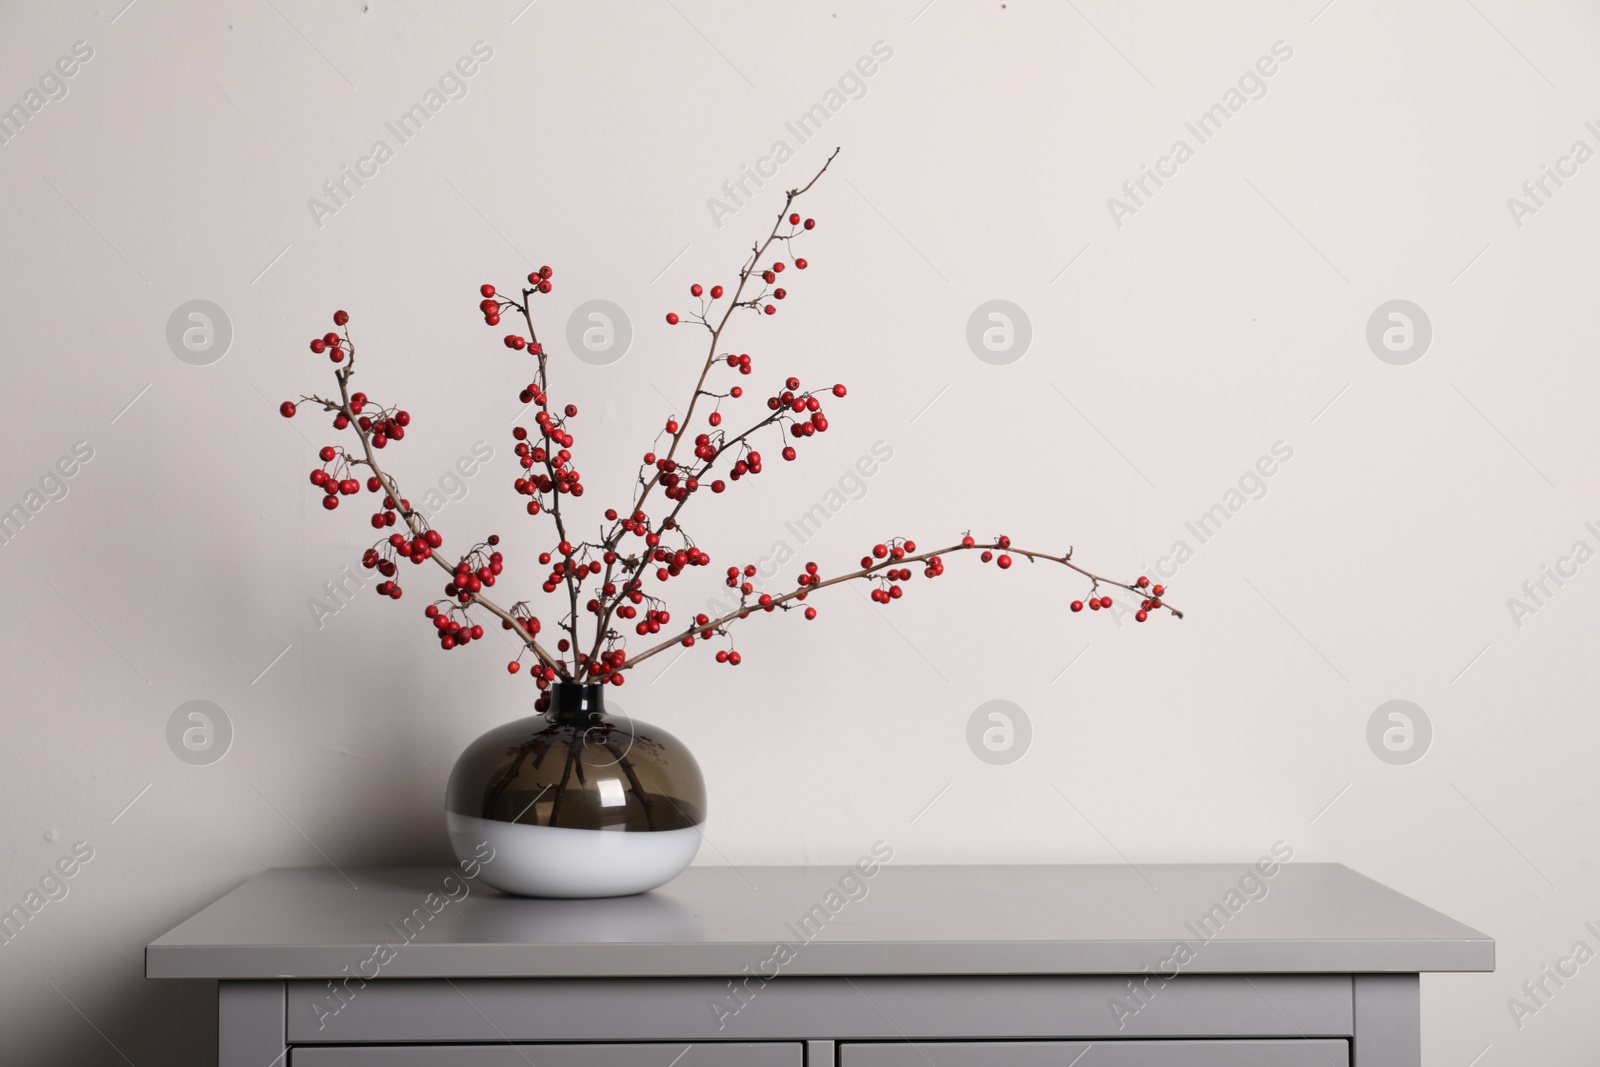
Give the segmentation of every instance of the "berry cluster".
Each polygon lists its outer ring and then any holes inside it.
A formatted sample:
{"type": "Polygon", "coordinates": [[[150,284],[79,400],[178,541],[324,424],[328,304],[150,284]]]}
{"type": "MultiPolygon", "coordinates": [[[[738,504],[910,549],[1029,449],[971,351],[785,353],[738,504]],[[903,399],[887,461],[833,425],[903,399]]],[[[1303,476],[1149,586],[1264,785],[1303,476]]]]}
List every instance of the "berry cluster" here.
{"type": "MultiPolygon", "coordinates": [[[[869,554],[862,557],[861,564],[863,574],[872,578],[877,584],[870,595],[874,603],[887,604],[904,596],[904,588],[898,583],[910,580],[912,573],[910,568],[893,566],[883,569],[883,561],[887,560],[891,564],[898,564],[917,549],[915,542],[907,539],[895,538],[887,542],[874,545],[869,554]]],[[[934,557],[929,557],[929,566],[924,570],[930,578],[943,572],[943,564],[934,557]]]]}
{"type": "MultiPolygon", "coordinates": [[[[533,378],[517,392],[521,404],[535,408],[532,423],[511,429],[519,470],[512,484],[530,516],[546,517],[554,526],[553,546],[537,555],[543,592],[562,601],[553,651],[540,642],[544,626],[525,601],[502,609],[488,595],[506,568],[494,534],[452,561],[440,554],[444,539],[403,496],[379,462],[379,452],[405,438],[411,415],[399,408],[378,406],[348,386],[355,369],[355,350],[347,331],[314,338],[309,347],[334,363],[337,397],[307,396],[280,404],[280,414],[292,418],[308,403],[330,415],[335,430],[355,432],[359,449],[325,446],[310,477],[328,511],[364,489],[380,497],[370,525],[388,534],[363,552],[363,565],[381,576],[378,595],[400,599],[399,564],[435,562],[447,575],[442,598],[427,605],[424,612],[442,649],[451,650],[482,640],[486,628],[473,614],[485,611],[522,642],[522,652],[507,664],[508,673],[521,674],[524,656],[532,655],[528,673],[542,691],[559,680],[623,684],[626,671],[669,648],[729,636],[729,625],[756,612],[801,610],[808,621],[818,615],[807,597],[828,586],[857,579],[872,584],[871,600],[885,606],[903,598],[917,564],[926,579],[943,575],[946,556],[970,551],[1004,571],[1017,561],[1058,563],[1090,582],[1089,610],[1112,608],[1106,585],[1140,596],[1139,622],[1160,608],[1181,617],[1163,598],[1166,590],[1143,577],[1126,584],[1099,576],[1074,563],[1071,550],[1057,554],[1014,548],[1006,535],[982,544],[969,533],[953,544],[927,552],[905,537],[893,537],[871,546],[857,569],[826,578],[816,562],[807,562],[790,590],[766,591],[756,564],[726,567],[725,581],[738,603],[717,617],[702,612],[676,624],[666,601],[646,590],[647,578],[664,584],[713,561],[681,525],[684,507],[702,488],[721,495],[735,482],[764,473],[759,437],[772,434],[783,461],[797,461],[799,444],[830,428],[823,402],[848,396],[845,384],[803,390],[799,376],[790,375],[768,394],[747,427],[736,434],[724,425],[747,395],[743,385],[717,386],[714,371],[750,376],[756,366],[749,353],[726,351],[722,339],[733,315],[744,310],[769,317],[791,293],[779,280],[790,269],[807,270],[808,259],[794,254],[793,243],[815,229],[816,221],[790,209],[828,169],[826,163],[809,184],[790,192],[778,221],[741,267],[735,284],[690,285],[693,310],[665,314],[668,325],[699,324],[709,332],[708,348],[685,413],[667,418],[641,461],[629,506],[604,510],[604,522],[591,540],[576,535],[563,511],[584,495],[584,482],[573,458],[577,404],[553,402],[548,387],[549,354],[538,339],[531,310],[532,297],[552,292],[550,266],[532,271],[518,297],[502,294],[491,284],[480,285],[478,309],[490,328],[514,312],[526,329],[503,335],[505,348],[534,358],[533,378]],[[634,637],[656,640],[641,652],[629,653],[621,626],[630,626],[634,637]],[[646,506],[657,491],[665,501],[652,512],[646,506]]],[[[739,666],[743,657],[729,645],[715,653],[716,662],[739,666]]],[[[334,325],[344,330],[350,317],[338,310],[334,325]]],[[[1081,613],[1086,601],[1073,600],[1070,610],[1081,613]]]]}
{"type": "MultiPolygon", "coordinates": [[[[752,273],[754,258],[741,274],[741,286],[734,296],[734,307],[757,309],[770,316],[776,313],[776,306],[767,300],[783,301],[789,294],[784,287],[776,286],[777,276],[787,269],[788,264],[782,260],[775,260],[767,267],[755,273],[764,285],[761,291],[741,300],[739,295],[743,290],[743,283],[752,273]]],[[[684,321],[696,321],[717,333],[707,317],[715,302],[724,298],[725,290],[722,285],[713,285],[708,290],[699,283],[690,285],[690,295],[700,301],[699,308],[686,320],[676,312],[668,312],[665,317],[667,324],[674,326],[684,321]]],[[[814,230],[816,224],[813,218],[802,219],[798,213],[790,213],[787,218],[789,230],[781,233],[782,219],[767,241],[767,246],[778,240],[786,244],[804,231],[814,230]]],[[[727,363],[743,374],[750,374],[750,357],[746,354],[726,356],[727,363]]],[[[809,265],[807,259],[797,256],[793,261],[796,269],[805,270],[809,265]]]]}
{"type": "MultiPolygon", "coordinates": [[[[338,403],[314,397],[302,398],[301,403],[313,402],[334,413],[332,423],[334,430],[344,430],[355,424],[365,445],[382,450],[392,441],[402,441],[411,420],[409,413],[403,409],[373,406],[364,392],[353,392],[338,403]]],[[[323,493],[322,506],[329,511],[339,508],[340,497],[358,495],[363,483],[354,476],[354,466],[371,464],[335,445],[325,445],[319,451],[321,466],[310,471],[310,482],[323,493]]],[[[313,352],[330,352],[335,363],[351,362],[335,373],[343,384],[354,365],[354,347],[346,337],[332,332],[311,341],[313,352]]],[[[376,529],[395,525],[396,502],[386,494],[382,507],[371,516],[371,524],[376,529]]],[[[286,419],[298,415],[299,404],[286,400],[279,405],[279,412],[286,419]]],[[[375,474],[366,479],[367,491],[376,493],[385,489],[382,479],[375,474]]],[[[340,310],[333,317],[336,324],[343,327],[350,321],[347,312],[340,310]]]]}
{"type": "MultiPolygon", "coordinates": [[[[481,301],[478,307],[484,316],[486,325],[493,327],[499,325],[503,311],[509,308],[522,311],[523,307],[508,299],[497,296],[496,288],[491,283],[480,286],[481,301]]],[[[535,294],[549,294],[553,288],[550,278],[554,275],[550,266],[543,266],[527,276],[528,287],[523,290],[524,301],[535,294]]],[[[508,335],[505,339],[506,346],[518,350],[531,347],[533,352],[538,355],[541,350],[536,343],[513,335],[508,335]]]]}
{"type": "MultiPolygon", "coordinates": [[[[445,599],[429,604],[424,613],[438,632],[441,648],[447,651],[482,638],[485,632],[483,626],[472,622],[465,611],[481,590],[494,585],[497,577],[503,570],[503,555],[493,547],[499,544],[498,535],[490,535],[483,543],[476,545],[456,563],[444,588],[445,599]]],[[[508,618],[502,622],[507,629],[518,623],[531,635],[536,635],[540,628],[538,619],[525,615],[519,620],[508,618]]]]}

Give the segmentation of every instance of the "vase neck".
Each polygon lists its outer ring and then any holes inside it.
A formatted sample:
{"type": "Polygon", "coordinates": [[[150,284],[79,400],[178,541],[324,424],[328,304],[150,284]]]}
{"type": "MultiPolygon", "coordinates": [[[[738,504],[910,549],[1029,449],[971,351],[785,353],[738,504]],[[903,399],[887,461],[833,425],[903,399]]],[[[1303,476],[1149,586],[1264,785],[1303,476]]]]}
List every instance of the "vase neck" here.
{"type": "Polygon", "coordinates": [[[572,720],[596,718],[604,715],[604,685],[559,682],[552,686],[549,713],[558,720],[572,720]]]}

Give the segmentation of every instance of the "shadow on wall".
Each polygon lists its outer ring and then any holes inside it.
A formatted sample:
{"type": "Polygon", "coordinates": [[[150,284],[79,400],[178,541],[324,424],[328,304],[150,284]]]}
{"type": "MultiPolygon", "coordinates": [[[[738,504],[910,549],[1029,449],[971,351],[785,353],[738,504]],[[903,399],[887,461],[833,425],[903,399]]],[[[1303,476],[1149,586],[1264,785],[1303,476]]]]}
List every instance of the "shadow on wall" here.
{"type": "Polygon", "coordinates": [[[104,1037],[64,1003],[65,1014],[28,1042],[35,1054],[20,1058],[18,1062],[81,1064],[162,1064],[174,1067],[212,1067],[217,1063],[216,983],[211,981],[144,981],[142,950],[132,967],[112,973],[104,1000],[78,1001],[78,1005],[103,1033],[104,1037]]]}

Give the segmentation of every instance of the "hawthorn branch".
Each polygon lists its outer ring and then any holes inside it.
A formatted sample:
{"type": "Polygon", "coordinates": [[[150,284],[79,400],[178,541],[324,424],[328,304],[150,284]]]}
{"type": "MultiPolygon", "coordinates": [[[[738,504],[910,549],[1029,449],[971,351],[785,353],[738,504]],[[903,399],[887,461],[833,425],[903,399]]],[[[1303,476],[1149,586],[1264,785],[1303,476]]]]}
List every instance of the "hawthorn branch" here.
{"type": "MultiPolygon", "coordinates": [[[[711,331],[707,357],[702,367],[687,411],[664,457],[673,459],[684,436],[688,433],[699,398],[706,393],[704,385],[710,371],[717,361],[720,339],[734,311],[742,305],[740,298],[756,265],[769,247],[776,241],[795,200],[806,192],[820,179],[839,152],[837,147],[819,170],[805,186],[787,191],[784,207],[780,211],[772,229],[764,241],[754,246],[751,255],[739,272],[739,282],[718,324],[714,327],[702,319],[702,323],[711,331]]],[[[659,482],[659,471],[645,484],[634,503],[632,511],[639,511],[651,491],[659,482]]]]}
{"type": "MultiPolygon", "coordinates": [[[[529,343],[536,351],[538,362],[538,382],[541,396],[535,398],[536,405],[542,410],[548,412],[547,356],[538,340],[537,331],[531,316],[531,296],[539,290],[532,288],[523,288],[521,304],[508,300],[504,301],[519,311],[523,316],[529,332],[529,343]]],[[[561,508],[560,478],[551,457],[552,439],[541,425],[540,430],[546,447],[542,449],[545,457],[543,465],[552,485],[549,504],[543,509],[554,518],[559,541],[567,542],[568,538],[561,508]]],[[[569,559],[562,576],[567,589],[570,609],[566,624],[572,651],[574,676],[579,672],[578,659],[580,644],[577,631],[578,615],[579,580],[569,559]]]]}
{"type": "MultiPolygon", "coordinates": [[[[307,398],[323,406],[325,410],[342,413],[348,420],[362,444],[364,459],[356,460],[369,468],[378,479],[383,490],[395,504],[394,510],[401,516],[414,538],[422,537],[425,531],[421,526],[414,511],[401,505],[402,498],[395,482],[379,465],[369,432],[361,428],[358,414],[351,410],[348,381],[354,370],[354,349],[351,345],[348,365],[335,371],[340,390],[340,400],[336,402],[318,397],[307,398]]],[[[471,601],[511,625],[512,629],[543,665],[553,668],[564,678],[571,677],[564,664],[550,655],[520,620],[480,593],[468,593],[471,601]]],[[[437,552],[430,557],[447,573],[454,575],[454,568],[437,552]]]]}
{"type": "MultiPolygon", "coordinates": [[[[816,404],[815,392],[778,391],[778,405],[742,432],[731,436],[716,428],[700,434],[693,427],[702,397],[719,400],[740,391],[719,392],[706,388],[711,371],[726,355],[718,352],[735,310],[761,310],[781,261],[767,274],[760,265],[776,243],[789,250],[802,229],[788,219],[795,202],[817,183],[837,156],[837,148],[805,185],[789,190],[774,225],[764,239],[753,242],[719,317],[713,308],[720,296],[700,300],[699,308],[685,317],[708,331],[708,348],[685,413],[677,425],[666,427],[670,440],[654,466],[641,464],[630,510],[600,526],[598,541],[573,545],[562,511],[563,488],[582,493],[579,472],[558,450],[565,451],[565,419],[550,414],[547,355],[539,342],[531,313],[531,296],[541,288],[523,288],[520,302],[501,296],[500,307],[517,309],[526,322],[530,340],[507,339],[512,348],[530,347],[538,362],[536,385],[528,388],[540,412],[538,420],[542,446],[536,459],[532,440],[521,457],[528,471],[542,465],[543,473],[532,478],[530,511],[547,511],[553,519],[560,542],[570,545],[559,574],[566,587],[569,614],[559,627],[571,640],[571,662],[544,649],[517,610],[528,611],[523,601],[506,611],[479,592],[462,588],[455,599],[462,609],[480,605],[513,630],[548,673],[564,681],[622,681],[621,673],[677,645],[692,645],[696,639],[727,634],[727,626],[757,611],[792,611],[813,592],[853,580],[888,582],[903,580],[893,569],[933,561],[926,573],[936,578],[943,570],[941,556],[970,551],[1003,552],[1028,561],[1058,564],[1088,580],[1093,595],[1104,586],[1121,589],[1145,599],[1138,616],[1142,622],[1148,611],[1163,610],[1180,619],[1184,616],[1142,579],[1137,586],[1098,575],[1074,562],[1072,549],[1059,554],[1012,547],[1006,537],[997,538],[995,543],[978,544],[969,535],[961,543],[931,551],[907,554],[910,543],[895,539],[893,551],[881,559],[869,557],[861,568],[824,579],[815,577],[815,564],[810,564],[798,587],[778,595],[762,594],[753,603],[750,584],[729,578],[740,594],[738,608],[703,623],[694,622],[632,658],[618,654],[619,664],[599,667],[601,650],[621,638],[612,625],[617,613],[633,614],[626,601],[665,606],[658,596],[643,591],[643,575],[665,549],[661,540],[674,531],[697,559],[702,558],[678,520],[684,506],[729,452],[737,450],[738,459],[751,452],[751,436],[769,427],[801,422],[808,402],[816,404]],[[579,602],[596,552],[605,555],[604,576],[591,603],[596,627],[592,648],[586,655],[579,645],[579,602]],[[663,484],[674,505],[653,525],[643,510],[655,488],[663,484]],[[675,460],[686,436],[696,434],[695,458],[686,463],[675,460]],[[645,542],[636,552],[623,552],[618,546],[630,531],[645,542]]],[[[365,428],[352,404],[348,383],[354,371],[355,350],[345,333],[347,362],[335,368],[339,400],[305,397],[302,402],[318,404],[354,429],[361,443],[361,457],[341,448],[343,464],[366,466],[415,539],[429,534],[427,520],[405,504],[393,479],[379,466],[375,439],[393,413],[391,409],[377,409],[381,417],[365,428]]],[[[452,578],[457,570],[436,551],[431,558],[452,578]]],[[[498,313],[485,299],[486,318],[498,323],[498,313]]],[[[670,561],[666,577],[672,577],[683,565],[670,561]]],[[[472,548],[462,559],[473,560],[481,546],[472,548]]],[[[826,422],[815,416],[816,429],[826,429],[826,422]]],[[[875,591],[874,600],[887,601],[891,598],[875,591]]],[[[556,585],[547,579],[546,589],[554,593],[556,585]]],[[[348,320],[341,314],[335,318],[339,326],[348,320]]],[[[732,476],[743,473],[735,461],[732,476]]],[[[1012,565],[1002,556],[1002,567],[1012,565]]]]}
{"type": "MultiPolygon", "coordinates": [[[[699,320],[710,332],[707,354],[685,414],[663,458],[674,459],[680,444],[690,429],[697,404],[703,395],[709,395],[704,387],[711,370],[716,364],[721,337],[734,311],[742,306],[753,306],[751,301],[741,301],[745,288],[764,254],[779,237],[793,203],[811,189],[828,169],[841,150],[837,146],[821,167],[804,186],[787,191],[784,204],[765,240],[755,245],[740,271],[738,284],[716,326],[712,327],[702,316],[699,320]]],[[[598,655],[615,611],[648,562],[648,553],[641,553],[640,562],[627,582],[619,586],[616,594],[607,598],[602,590],[595,640],[587,662],[592,664],[598,655]]],[[[638,491],[627,517],[640,512],[653,489],[659,484],[662,472],[658,468],[638,491]]],[[[622,534],[621,522],[624,516],[620,516],[604,539],[606,549],[614,552],[622,534]]],[[[674,520],[684,501],[680,501],[672,513],[674,520]]],[[[609,566],[605,577],[609,583],[611,576],[609,566]]],[[[579,670],[575,658],[575,671],[579,670]]]]}
{"type": "MultiPolygon", "coordinates": [[[[713,471],[718,460],[728,451],[746,440],[755,432],[793,417],[793,408],[780,407],[736,436],[724,439],[712,456],[706,459],[700,467],[684,473],[685,480],[691,477],[699,481],[713,471]]],[[[632,572],[612,600],[615,608],[632,588],[641,591],[642,574],[653,561],[653,551],[647,549],[638,556],[632,572]]],[[[595,659],[608,631],[611,615],[608,610],[602,616],[594,648],[578,677],[593,676],[595,659]]],[[[677,518],[692,494],[685,494],[677,500],[673,509],[655,528],[654,532],[658,539],[669,529],[681,529],[677,518]]],[[[611,567],[608,563],[604,581],[610,583],[612,576],[611,567]]],[[[803,399],[811,397],[811,391],[795,395],[803,399]]]]}
{"type": "MultiPolygon", "coordinates": [[[[1145,598],[1151,596],[1146,590],[1096,574],[1072,561],[1070,552],[1060,555],[992,543],[967,545],[960,543],[937,550],[905,555],[898,559],[886,558],[867,567],[804,585],[771,599],[766,605],[743,604],[737,609],[701,625],[697,624],[627,660],[618,670],[626,670],[660,653],[708,631],[719,631],[728,624],[757,612],[777,610],[789,602],[805,598],[815,591],[848,581],[870,578],[883,571],[929,560],[935,557],[965,551],[987,551],[1004,552],[1034,561],[1046,561],[1061,565],[1089,579],[1095,589],[1102,585],[1113,586],[1145,598]]],[[[1181,619],[1184,613],[1162,600],[1161,609],[1181,619]]]]}

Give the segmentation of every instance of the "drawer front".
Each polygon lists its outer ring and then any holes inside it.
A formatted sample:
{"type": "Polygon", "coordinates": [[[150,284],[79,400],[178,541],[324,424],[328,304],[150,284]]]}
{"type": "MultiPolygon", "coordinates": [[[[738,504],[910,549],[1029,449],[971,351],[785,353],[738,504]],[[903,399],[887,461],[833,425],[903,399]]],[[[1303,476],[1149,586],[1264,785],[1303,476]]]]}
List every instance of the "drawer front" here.
{"type": "Polygon", "coordinates": [[[1298,1039],[1294,1040],[1208,1040],[1182,1041],[853,1043],[840,1045],[838,1067],[1088,1067],[1349,1067],[1349,1043],[1341,1039],[1298,1039]]]}
{"type": "Polygon", "coordinates": [[[522,1044],[490,1045],[295,1047],[290,1054],[289,1067],[527,1067],[530,1063],[540,1067],[803,1067],[803,1046],[798,1043],[783,1043],[522,1044]]]}
{"type": "Polygon", "coordinates": [[[294,981],[287,983],[287,1030],[290,1043],[312,1045],[566,1043],[647,1043],[782,1042],[806,1038],[864,1042],[906,1040],[926,1041],[1171,1040],[1347,1036],[1353,1033],[1352,982],[1347,975],[1190,975],[1154,990],[1140,1010],[1118,1014],[1111,1005],[1132,1003],[1126,976],[834,978],[786,975],[752,991],[741,1008],[723,979],[419,979],[371,981],[341,1004],[326,982],[294,981]]]}

